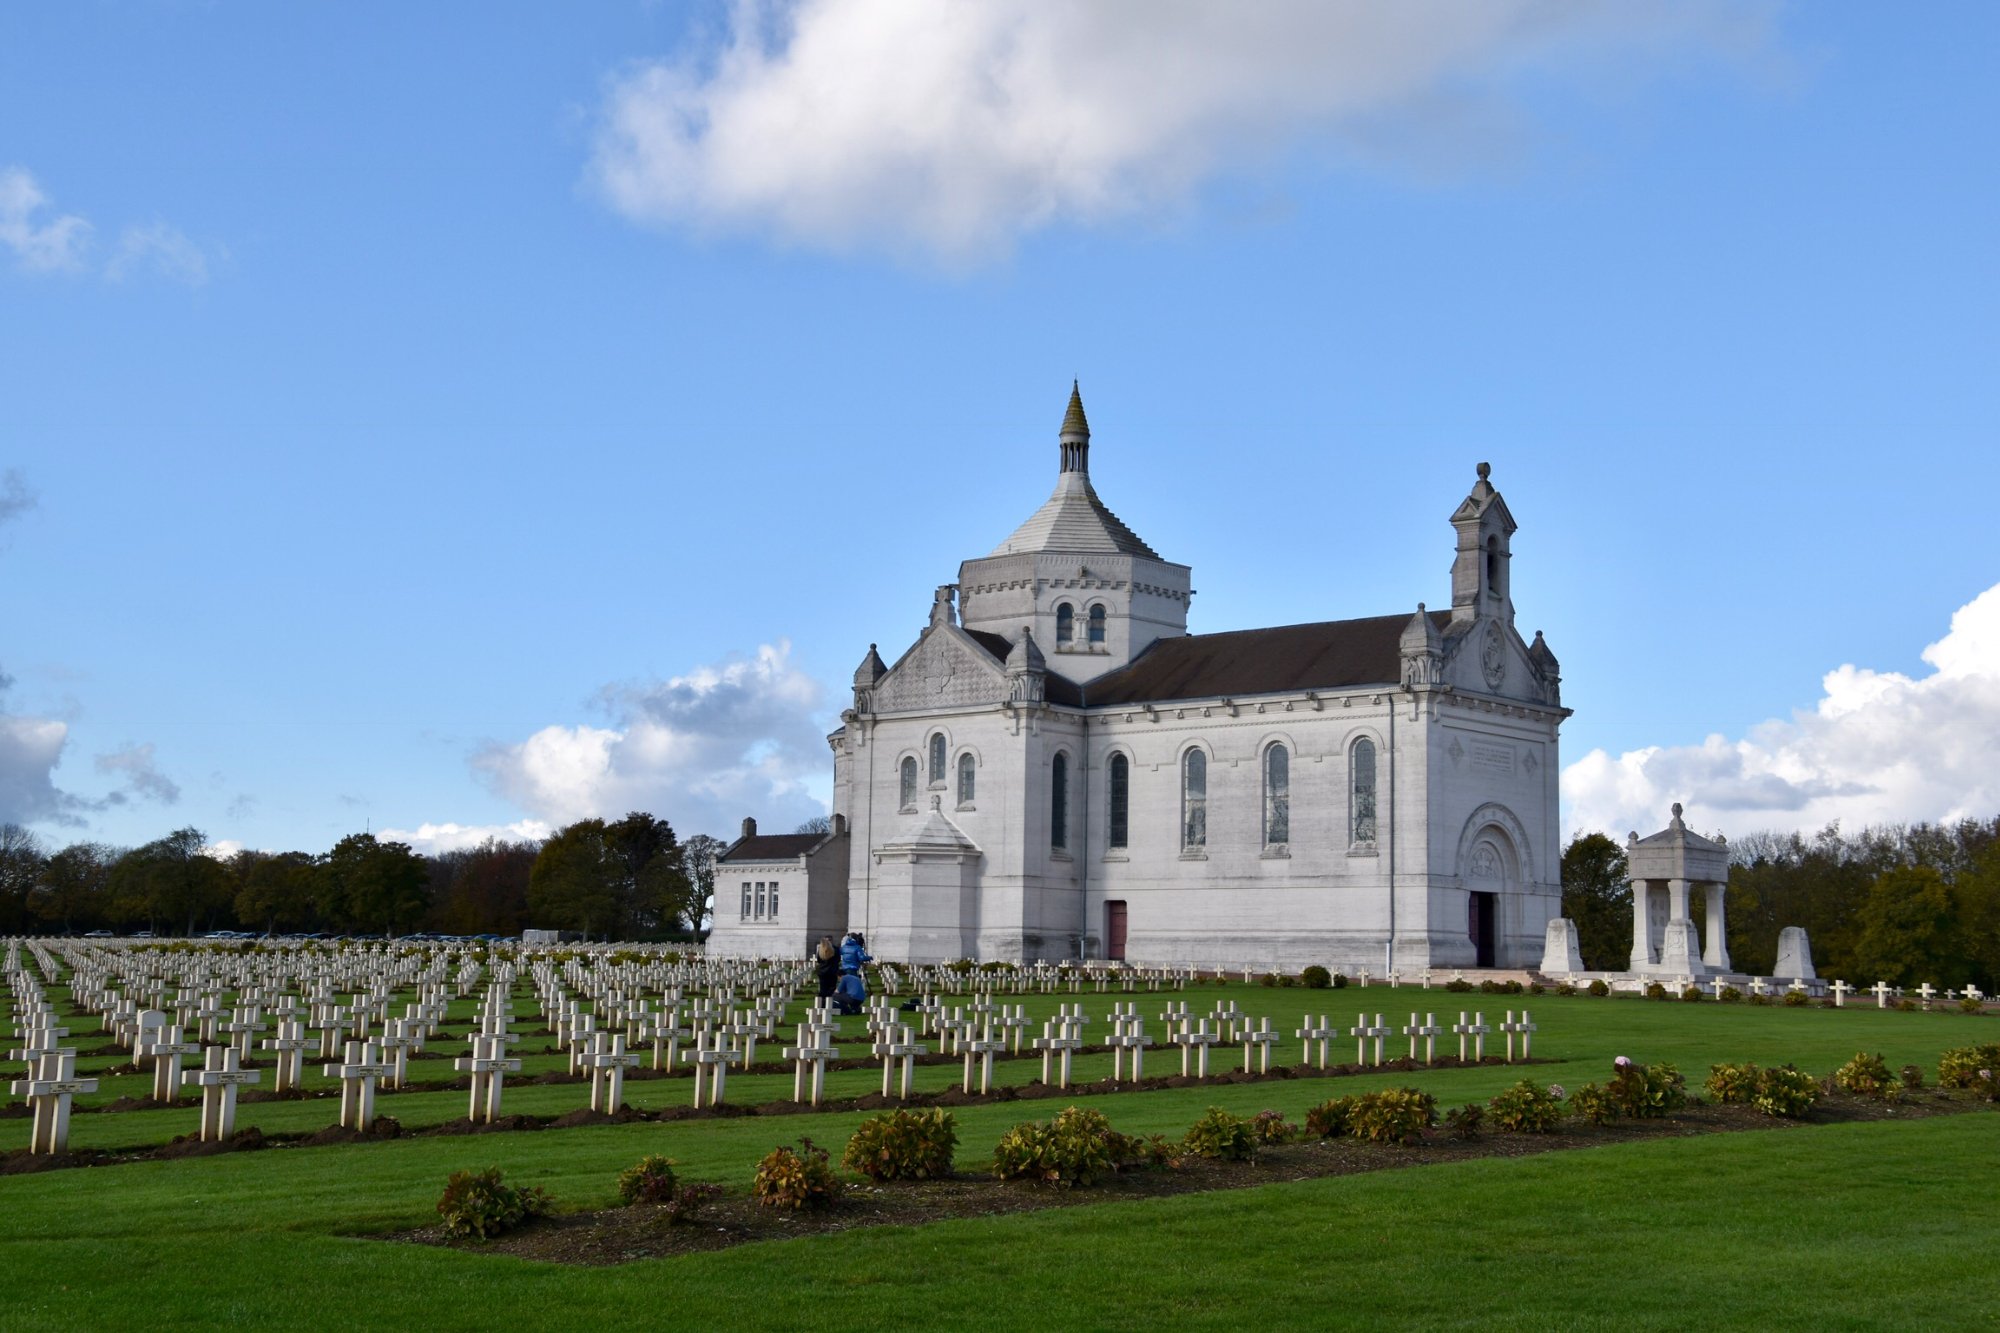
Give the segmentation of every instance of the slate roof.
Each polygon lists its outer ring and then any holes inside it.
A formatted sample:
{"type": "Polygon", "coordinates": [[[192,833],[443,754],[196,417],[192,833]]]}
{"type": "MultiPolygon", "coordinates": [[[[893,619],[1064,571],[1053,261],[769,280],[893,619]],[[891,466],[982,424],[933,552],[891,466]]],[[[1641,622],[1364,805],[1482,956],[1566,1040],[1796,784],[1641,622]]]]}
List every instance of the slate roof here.
{"type": "MultiPolygon", "coordinates": [[[[1412,618],[1407,613],[1376,617],[1158,639],[1129,665],[1089,682],[1079,690],[1081,705],[1093,707],[1397,683],[1401,676],[1399,639],[1412,618]]],[[[1449,611],[1427,613],[1441,632],[1450,622],[1449,611]]]]}
{"type": "MultiPolygon", "coordinates": [[[[1082,702],[1079,686],[1053,671],[1048,671],[1045,676],[1044,695],[1046,702],[1075,707],[1082,702]]],[[[988,631],[968,630],[964,631],[998,661],[1005,664],[1013,646],[1005,636],[988,631]]]]}
{"type": "Polygon", "coordinates": [[[815,849],[831,835],[825,833],[755,835],[740,839],[717,860],[727,862],[793,860],[815,849]]]}
{"type": "Polygon", "coordinates": [[[990,555],[995,556],[1048,551],[1121,553],[1155,559],[1161,558],[1100,500],[1084,471],[1063,472],[1051,497],[990,555]]]}

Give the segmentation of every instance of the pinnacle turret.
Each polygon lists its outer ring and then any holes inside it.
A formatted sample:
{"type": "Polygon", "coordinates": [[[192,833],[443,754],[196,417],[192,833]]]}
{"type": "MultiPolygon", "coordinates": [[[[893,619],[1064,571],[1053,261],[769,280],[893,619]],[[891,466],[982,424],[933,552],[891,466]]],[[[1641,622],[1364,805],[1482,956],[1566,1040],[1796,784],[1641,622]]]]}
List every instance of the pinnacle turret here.
{"type": "Polygon", "coordinates": [[[1060,471],[1064,473],[1074,472],[1088,474],[1087,461],[1090,433],[1080,394],[1080,385],[1075,380],[1059,433],[1061,460],[1060,471]]]}

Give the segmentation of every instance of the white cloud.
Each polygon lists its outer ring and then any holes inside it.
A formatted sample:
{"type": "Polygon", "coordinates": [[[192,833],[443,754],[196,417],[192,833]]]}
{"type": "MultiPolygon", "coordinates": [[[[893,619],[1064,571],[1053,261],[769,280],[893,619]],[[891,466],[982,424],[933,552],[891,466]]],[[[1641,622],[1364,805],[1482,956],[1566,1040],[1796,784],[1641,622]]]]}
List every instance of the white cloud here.
{"type": "Polygon", "coordinates": [[[820,717],[824,695],[819,683],[790,664],[790,643],[760,646],[754,657],[701,667],[667,681],[606,687],[596,699],[612,725],[549,725],[520,742],[488,744],[471,759],[474,770],[493,790],[527,813],[542,834],[579,819],[645,810],[668,819],[683,838],[696,833],[722,834],[753,814],[772,828],[787,828],[826,809],[808,790],[831,773],[831,761],[820,717]]]}
{"type": "Polygon", "coordinates": [[[129,744],[119,750],[95,757],[95,768],[98,773],[123,779],[123,790],[130,794],[170,804],[178,803],[181,793],[178,785],[159,771],[155,762],[155,746],[150,743],[129,744]]]}
{"type": "Polygon", "coordinates": [[[72,810],[74,799],[54,786],[53,771],[60,761],[68,732],[66,724],[58,720],[0,714],[0,823],[81,823],[72,810]]]}
{"type": "Polygon", "coordinates": [[[378,840],[406,843],[419,853],[433,854],[476,847],[491,839],[503,842],[536,842],[546,838],[555,830],[548,824],[540,820],[524,819],[509,824],[465,825],[452,822],[435,823],[426,822],[411,830],[384,828],[377,833],[378,840]]]}
{"type": "Polygon", "coordinates": [[[1713,734],[1698,746],[1644,748],[1613,757],[1598,749],[1565,768],[1563,785],[1571,830],[1605,830],[1621,841],[1628,830],[1646,834],[1664,825],[1671,802],[1684,801],[1694,826],[1736,834],[1762,829],[1815,829],[1837,820],[1850,827],[1874,823],[1992,818],[2000,807],[2000,591],[1998,584],[1953,614],[1949,632],[1922,652],[1932,672],[1917,677],[1844,665],[1823,677],[1823,696],[1811,710],[1761,724],[1737,741],[1713,734]]]}
{"type": "Polygon", "coordinates": [[[1440,138],[1485,141],[1507,114],[1509,83],[1531,66],[1588,67],[1617,52],[1652,60],[1670,52],[1755,49],[1765,39],[1769,7],[1638,0],[1266,0],[1251,4],[1156,0],[1068,4],[1029,0],[939,5],[890,0],[738,0],[718,42],[681,58],[641,62],[610,81],[592,172],[613,206],[636,220],[769,232],[782,240],[838,250],[864,244],[962,259],[1003,251],[1022,234],[1059,221],[1093,223],[1179,205],[1210,177],[1260,166],[1292,146],[1323,142],[1372,157],[1440,138]]]}
{"type": "Polygon", "coordinates": [[[81,267],[92,229],[90,222],[77,215],[47,215],[49,201],[32,175],[19,167],[0,168],[0,244],[11,249],[20,268],[38,272],[72,270],[81,267]]]}
{"type": "Polygon", "coordinates": [[[129,226],[122,233],[117,250],[105,268],[106,277],[116,281],[136,273],[149,271],[159,276],[190,286],[203,286],[209,277],[209,259],[206,253],[178,229],[168,224],[156,222],[145,226],[129,226]]]}

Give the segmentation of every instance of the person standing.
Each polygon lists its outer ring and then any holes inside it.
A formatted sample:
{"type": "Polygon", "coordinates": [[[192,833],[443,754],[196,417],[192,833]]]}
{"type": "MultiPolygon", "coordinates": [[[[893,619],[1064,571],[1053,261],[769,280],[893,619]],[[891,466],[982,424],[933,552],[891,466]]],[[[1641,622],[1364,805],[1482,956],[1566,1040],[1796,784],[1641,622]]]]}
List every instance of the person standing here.
{"type": "Polygon", "coordinates": [[[825,1000],[833,995],[837,985],[840,969],[840,959],[831,936],[821,936],[815,954],[815,961],[818,1000],[825,1000]]]}

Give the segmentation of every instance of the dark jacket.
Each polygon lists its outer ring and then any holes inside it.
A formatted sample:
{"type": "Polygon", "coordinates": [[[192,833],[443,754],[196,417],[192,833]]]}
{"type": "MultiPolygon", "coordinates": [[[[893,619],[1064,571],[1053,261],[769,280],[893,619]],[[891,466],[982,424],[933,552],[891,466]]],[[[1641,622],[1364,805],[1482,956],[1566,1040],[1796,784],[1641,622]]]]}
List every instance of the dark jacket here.
{"type": "Polygon", "coordinates": [[[816,977],[818,997],[823,999],[832,995],[837,984],[840,968],[840,959],[837,952],[823,958],[815,956],[816,977]]]}

